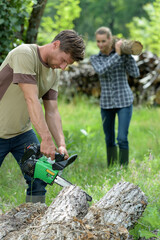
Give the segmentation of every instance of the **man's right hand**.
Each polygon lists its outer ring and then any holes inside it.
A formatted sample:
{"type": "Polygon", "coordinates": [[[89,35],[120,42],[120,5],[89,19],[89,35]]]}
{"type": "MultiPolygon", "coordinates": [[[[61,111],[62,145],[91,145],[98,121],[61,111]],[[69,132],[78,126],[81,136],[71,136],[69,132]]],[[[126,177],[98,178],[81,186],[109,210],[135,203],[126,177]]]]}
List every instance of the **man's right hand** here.
{"type": "Polygon", "coordinates": [[[52,161],[53,160],[55,159],[55,152],[57,152],[57,149],[54,143],[53,142],[52,137],[51,140],[42,140],[41,143],[40,148],[40,152],[46,156],[46,157],[50,157],[52,161]]]}

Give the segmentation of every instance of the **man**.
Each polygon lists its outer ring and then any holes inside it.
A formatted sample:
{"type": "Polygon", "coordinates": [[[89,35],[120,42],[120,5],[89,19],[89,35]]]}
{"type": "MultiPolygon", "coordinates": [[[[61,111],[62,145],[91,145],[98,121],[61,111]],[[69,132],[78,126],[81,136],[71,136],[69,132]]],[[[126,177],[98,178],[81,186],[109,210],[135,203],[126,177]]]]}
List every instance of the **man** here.
{"type": "MultiPolygon", "coordinates": [[[[69,158],[67,151],[64,138],[60,116],[57,105],[58,87],[58,81],[57,68],[64,70],[68,64],[71,64],[75,61],[81,61],[84,57],[84,43],[81,37],[73,30],[64,30],[57,35],[52,42],[43,46],[38,46],[35,44],[23,44],[12,50],[7,56],[0,68],[0,141],[0,166],[6,156],[10,151],[20,166],[20,161],[24,153],[24,149],[32,143],[39,143],[39,142],[31,126],[32,123],[41,139],[40,150],[45,156],[50,157],[53,161],[56,150],[61,154],[65,154],[65,159],[69,158]],[[42,98],[43,100],[45,112],[45,118],[44,116],[42,107],[39,99],[42,98]],[[57,148],[53,142],[52,137],[54,138],[57,148]]],[[[28,176],[24,174],[24,176],[28,185],[26,201],[37,202],[45,202],[46,183],[38,179],[33,180],[28,176]]]]}
{"type": "Polygon", "coordinates": [[[106,146],[107,150],[107,158],[108,166],[114,164],[117,160],[117,145],[115,139],[115,121],[116,113],[118,116],[118,134],[117,138],[119,149],[119,161],[121,165],[127,165],[129,160],[129,154],[128,131],[130,122],[132,114],[133,100],[133,95],[128,83],[127,74],[135,78],[139,77],[139,70],[134,59],[131,55],[123,55],[121,52],[121,48],[122,40],[120,40],[115,44],[115,48],[113,48],[112,43],[112,34],[109,28],[105,27],[100,27],[96,32],[96,39],[97,45],[100,50],[99,54],[91,56],[90,60],[93,66],[99,77],[100,82],[101,86],[101,96],[100,101],[102,122],[105,135],[106,146]]]}

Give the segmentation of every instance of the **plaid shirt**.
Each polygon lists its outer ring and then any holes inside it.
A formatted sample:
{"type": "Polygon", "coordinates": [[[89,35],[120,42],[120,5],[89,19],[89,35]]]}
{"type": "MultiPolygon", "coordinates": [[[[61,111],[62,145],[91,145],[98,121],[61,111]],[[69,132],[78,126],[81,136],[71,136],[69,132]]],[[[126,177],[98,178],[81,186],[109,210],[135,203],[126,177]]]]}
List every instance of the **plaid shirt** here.
{"type": "Polygon", "coordinates": [[[101,93],[100,104],[101,108],[107,109],[120,108],[130,106],[133,102],[133,95],[128,83],[128,81],[127,74],[135,78],[139,77],[139,70],[137,66],[136,62],[132,56],[130,55],[119,55],[114,51],[112,51],[109,55],[103,54],[100,52],[99,54],[91,56],[90,60],[92,65],[94,68],[99,77],[101,88],[101,93]]]}

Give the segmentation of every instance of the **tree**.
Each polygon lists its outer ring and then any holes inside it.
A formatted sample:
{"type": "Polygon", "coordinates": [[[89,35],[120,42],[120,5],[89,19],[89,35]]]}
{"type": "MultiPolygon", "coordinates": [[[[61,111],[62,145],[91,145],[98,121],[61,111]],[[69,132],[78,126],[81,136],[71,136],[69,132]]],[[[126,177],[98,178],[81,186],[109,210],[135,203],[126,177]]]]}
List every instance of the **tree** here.
{"type": "Polygon", "coordinates": [[[28,29],[27,30],[25,40],[26,43],[35,43],[37,39],[38,30],[40,25],[41,19],[42,16],[47,2],[47,0],[37,0],[36,4],[33,5],[33,7],[29,21],[28,29]]]}
{"type": "Polygon", "coordinates": [[[160,0],[154,0],[156,1],[152,3],[154,4],[147,4],[143,7],[146,12],[148,16],[148,19],[143,17],[142,18],[134,17],[132,22],[128,24],[127,23],[128,30],[129,28],[131,38],[133,39],[137,39],[142,42],[143,45],[145,50],[148,50],[160,56],[160,46],[159,42],[160,22],[160,0]]]}
{"type": "Polygon", "coordinates": [[[47,1],[48,0],[24,0],[26,1],[20,0],[2,0],[0,3],[0,10],[1,8],[0,15],[0,64],[4,59],[5,57],[11,49],[23,43],[29,43],[36,42],[37,34],[41,19],[45,5],[47,1]]]}
{"type": "Polygon", "coordinates": [[[38,38],[38,42],[42,44],[47,43],[53,40],[53,36],[65,29],[73,29],[74,27],[73,20],[79,17],[80,16],[80,12],[81,10],[79,6],[80,0],[61,0],[55,1],[50,0],[47,4],[45,10],[44,15],[42,18],[42,22],[39,31],[38,38]]]}
{"type": "Polygon", "coordinates": [[[29,6],[31,2],[31,0],[26,0],[25,2],[22,0],[1,0],[0,3],[0,10],[1,8],[0,15],[0,63],[1,63],[7,54],[13,47],[22,42],[22,35],[24,31],[25,27],[26,19],[27,18],[29,17],[29,13],[27,11],[29,6]]]}

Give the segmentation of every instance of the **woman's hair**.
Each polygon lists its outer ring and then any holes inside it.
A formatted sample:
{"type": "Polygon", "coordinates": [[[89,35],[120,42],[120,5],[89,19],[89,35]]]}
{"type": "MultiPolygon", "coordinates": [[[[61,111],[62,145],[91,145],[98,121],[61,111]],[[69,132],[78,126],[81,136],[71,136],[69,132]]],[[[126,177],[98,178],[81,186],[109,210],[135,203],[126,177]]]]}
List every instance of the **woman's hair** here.
{"type": "Polygon", "coordinates": [[[60,42],[60,50],[64,51],[65,53],[69,53],[74,61],[79,61],[84,59],[85,49],[84,41],[83,41],[82,37],[77,34],[74,30],[65,30],[63,31],[62,31],[54,38],[52,42],[59,40],[60,42]]]}
{"type": "Polygon", "coordinates": [[[97,29],[95,33],[95,35],[100,34],[106,34],[107,35],[107,39],[108,38],[112,37],[112,34],[110,29],[106,27],[101,27],[97,29]]]}

